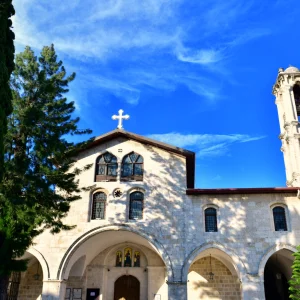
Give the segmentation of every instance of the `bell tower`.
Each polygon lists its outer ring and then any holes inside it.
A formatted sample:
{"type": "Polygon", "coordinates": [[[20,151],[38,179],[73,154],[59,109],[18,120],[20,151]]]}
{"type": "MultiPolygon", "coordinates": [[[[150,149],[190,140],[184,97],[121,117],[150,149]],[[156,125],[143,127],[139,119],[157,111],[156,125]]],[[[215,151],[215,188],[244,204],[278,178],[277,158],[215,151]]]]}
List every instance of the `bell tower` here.
{"type": "Polygon", "coordinates": [[[287,186],[296,187],[300,187],[300,122],[299,124],[300,116],[300,70],[291,66],[285,70],[280,67],[275,84],[273,87],[273,93],[276,98],[275,104],[276,103],[278,112],[280,127],[280,133],[279,137],[282,142],[281,152],[283,152],[286,175],[286,182],[287,186]]]}

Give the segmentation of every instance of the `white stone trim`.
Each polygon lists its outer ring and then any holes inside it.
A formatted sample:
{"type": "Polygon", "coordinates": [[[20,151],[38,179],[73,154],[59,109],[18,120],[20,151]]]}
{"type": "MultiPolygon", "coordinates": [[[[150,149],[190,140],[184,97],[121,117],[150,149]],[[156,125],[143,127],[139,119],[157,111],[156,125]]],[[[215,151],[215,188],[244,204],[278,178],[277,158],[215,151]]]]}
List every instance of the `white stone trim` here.
{"type": "Polygon", "coordinates": [[[147,240],[151,245],[155,251],[160,256],[164,263],[167,269],[168,278],[172,280],[174,275],[172,263],[170,258],[168,254],[165,250],[162,244],[149,234],[143,231],[135,229],[130,224],[122,225],[115,224],[113,225],[106,225],[97,227],[85,233],[76,240],[67,250],[60,263],[57,273],[57,279],[60,280],[66,278],[70,275],[65,273],[68,267],[68,264],[71,258],[76,252],[79,247],[86,241],[91,237],[100,233],[110,231],[126,231],[134,233],[147,240]]]}
{"type": "Polygon", "coordinates": [[[50,270],[47,262],[45,258],[39,251],[32,247],[31,247],[25,251],[29,253],[32,255],[37,259],[41,266],[43,273],[43,280],[46,280],[50,278],[50,270]]]}
{"type": "Polygon", "coordinates": [[[294,246],[289,244],[285,244],[279,243],[281,244],[276,244],[276,245],[268,249],[265,254],[261,258],[258,270],[258,275],[261,279],[263,281],[264,272],[265,266],[269,258],[275,253],[283,249],[285,249],[295,252],[297,251],[296,246],[294,246]]]}

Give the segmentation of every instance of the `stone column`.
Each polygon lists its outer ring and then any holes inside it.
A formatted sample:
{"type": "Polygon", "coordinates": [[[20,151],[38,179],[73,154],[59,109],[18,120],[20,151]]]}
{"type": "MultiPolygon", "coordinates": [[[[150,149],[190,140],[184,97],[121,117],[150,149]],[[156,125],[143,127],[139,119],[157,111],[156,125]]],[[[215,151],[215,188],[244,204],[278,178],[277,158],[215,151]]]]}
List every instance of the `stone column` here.
{"type": "Polygon", "coordinates": [[[241,286],[242,292],[242,299],[245,300],[263,300],[265,299],[264,288],[264,283],[258,275],[253,275],[247,274],[243,279],[241,286]]]}
{"type": "Polygon", "coordinates": [[[167,282],[168,286],[168,300],[187,300],[187,282],[177,281],[169,281],[167,282]]]}
{"type": "Polygon", "coordinates": [[[52,279],[44,281],[43,280],[42,299],[43,300],[57,300],[64,299],[65,297],[66,285],[66,281],[58,280],[50,280],[52,279]]]}

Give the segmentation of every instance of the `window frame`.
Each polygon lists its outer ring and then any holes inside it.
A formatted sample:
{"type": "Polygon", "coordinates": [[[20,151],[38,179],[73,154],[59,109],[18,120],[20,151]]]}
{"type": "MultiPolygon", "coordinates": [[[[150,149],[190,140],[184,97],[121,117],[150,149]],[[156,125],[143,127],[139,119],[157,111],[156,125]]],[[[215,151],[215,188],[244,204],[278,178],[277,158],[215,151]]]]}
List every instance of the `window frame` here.
{"type": "Polygon", "coordinates": [[[95,175],[94,180],[95,182],[108,181],[117,181],[119,165],[118,161],[117,156],[116,156],[110,152],[107,151],[97,156],[95,163],[95,175]],[[108,166],[112,166],[115,165],[116,169],[116,176],[108,175],[108,170],[109,170],[108,166]],[[115,158],[116,162],[111,163],[111,162],[106,163],[104,156],[107,154],[109,154],[113,157],[111,158],[115,158]],[[105,166],[105,175],[101,175],[97,173],[99,173],[99,166],[101,165],[105,166]],[[103,158],[105,163],[99,163],[99,162],[102,156],[103,158]]]}
{"type": "Polygon", "coordinates": [[[91,209],[90,220],[104,220],[106,219],[106,215],[107,203],[108,196],[106,192],[102,190],[97,190],[92,193],[91,209]],[[96,212],[94,212],[94,203],[96,199],[95,200],[95,195],[99,193],[99,194],[101,193],[105,195],[105,200],[98,201],[104,203],[103,216],[103,218],[96,218],[96,212]],[[95,218],[94,216],[95,213],[95,218]]]}
{"type": "Polygon", "coordinates": [[[141,190],[133,190],[129,192],[128,212],[128,220],[131,221],[136,221],[143,220],[144,218],[144,211],[145,207],[144,203],[145,199],[145,192],[141,190]],[[141,202],[141,217],[139,218],[131,218],[131,206],[132,201],[137,201],[141,202]],[[131,199],[132,195],[136,193],[139,193],[143,195],[143,199],[141,200],[131,199]]]}
{"type": "Polygon", "coordinates": [[[285,204],[279,203],[274,203],[270,208],[272,223],[273,230],[274,232],[285,233],[290,231],[289,221],[288,208],[285,204]],[[286,230],[276,230],[275,220],[274,215],[274,209],[278,207],[281,208],[282,208],[284,212],[285,224],[285,226],[286,230]]]}
{"type": "Polygon", "coordinates": [[[144,171],[144,160],[143,156],[138,153],[134,151],[131,152],[125,155],[124,156],[122,159],[120,171],[120,181],[143,181],[144,171]],[[125,164],[132,165],[132,170],[131,175],[125,176],[123,175],[124,167],[125,164]],[[136,174],[134,172],[136,168],[135,167],[136,165],[140,165],[142,170],[142,175],[136,174]],[[133,163],[130,155],[133,154],[137,155],[137,159],[133,163]],[[127,157],[129,157],[131,161],[131,163],[125,163],[125,161],[127,157]],[[143,160],[142,161],[141,163],[137,162],[137,161],[139,157],[143,160]]]}
{"type": "Polygon", "coordinates": [[[212,205],[209,205],[205,206],[203,210],[204,220],[204,231],[207,233],[217,233],[218,231],[218,208],[212,205]],[[207,230],[206,213],[206,211],[209,209],[213,209],[215,212],[215,229],[217,230],[207,230]]]}

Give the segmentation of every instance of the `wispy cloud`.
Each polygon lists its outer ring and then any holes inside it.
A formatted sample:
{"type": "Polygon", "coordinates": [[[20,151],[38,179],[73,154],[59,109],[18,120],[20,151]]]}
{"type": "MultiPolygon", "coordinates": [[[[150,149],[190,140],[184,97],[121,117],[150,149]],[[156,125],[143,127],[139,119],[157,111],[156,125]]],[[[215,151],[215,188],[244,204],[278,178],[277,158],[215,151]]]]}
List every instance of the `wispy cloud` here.
{"type": "MultiPolygon", "coordinates": [[[[188,63],[205,64],[214,64],[224,57],[220,49],[226,44],[245,42],[249,36],[247,32],[244,37],[245,26],[241,26],[238,40],[231,35],[232,26],[241,20],[243,16],[247,14],[252,4],[242,4],[237,0],[223,1],[196,5],[188,4],[182,0],[146,0],[142,1],[134,0],[84,1],[64,0],[66,1],[55,0],[48,2],[33,0],[14,0],[17,14],[14,18],[14,25],[16,33],[16,43],[23,46],[29,44],[35,47],[52,42],[62,51],[80,58],[90,57],[102,60],[113,59],[121,53],[133,49],[140,49],[151,52],[162,51],[166,53],[174,53],[176,58],[180,61],[188,63]],[[192,40],[217,33],[224,32],[223,38],[209,46],[201,49],[188,46],[192,40]],[[187,19],[182,12],[183,5],[186,12],[190,12],[194,9],[200,11],[196,18],[187,19]]],[[[253,34],[251,38],[258,38],[261,36],[253,34]]]]}
{"type": "MultiPolygon", "coordinates": [[[[231,83],[230,68],[226,67],[232,54],[232,49],[248,42],[272,33],[268,27],[254,23],[250,28],[244,21],[246,16],[250,18],[254,10],[250,11],[254,4],[251,0],[245,4],[237,0],[220,1],[192,1],[188,3],[183,0],[110,0],[104,1],[84,0],[54,0],[50,1],[28,0],[14,0],[16,15],[13,19],[17,51],[21,50],[26,44],[40,50],[43,45],[54,44],[58,52],[72,61],[72,70],[82,70],[81,61],[86,65],[97,64],[102,75],[96,80],[87,80],[79,76],[76,81],[82,81],[79,85],[88,87],[97,86],[102,94],[108,93],[132,105],[137,105],[142,95],[142,90],[146,86],[156,90],[174,90],[182,84],[201,99],[214,102],[222,97],[222,86],[215,86],[216,76],[231,83]],[[127,64],[116,70],[113,66],[121,62],[127,64]]],[[[96,72],[89,69],[84,71],[86,78],[95,77],[96,72]]]]}
{"type": "Polygon", "coordinates": [[[188,49],[181,46],[182,47],[177,47],[176,51],[176,55],[178,59],[179,60],[185,62],[193,63],[202,65],[206,65],[218,62],[224,58],[223,54],[219,51],[214,49],[199,49],[201,50],[188,49]]]}
{"type": "Polygon", "coordinates": [[[192,134],[170,133],[164,134],[151,134],[147,137],[180,147],[185,148],[191,149],[197,152],[197,156],[202,158],[210,156],[221,156],[229,152],[232,145],[236,143],[243,143],[260,140],[267,136],[252,136],[245,134],[232,134],[228,135],[208,134],[192,134]]]}

